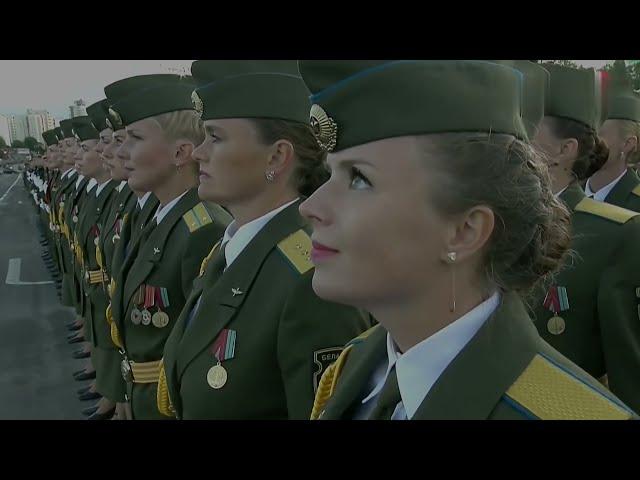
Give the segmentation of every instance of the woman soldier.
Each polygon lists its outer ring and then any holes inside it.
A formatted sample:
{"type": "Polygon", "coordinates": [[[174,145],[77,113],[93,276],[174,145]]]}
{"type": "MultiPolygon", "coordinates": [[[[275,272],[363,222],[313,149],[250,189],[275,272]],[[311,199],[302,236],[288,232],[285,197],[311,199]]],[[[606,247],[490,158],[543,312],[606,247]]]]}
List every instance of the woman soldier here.
{"type": "Polygon", "coordinates": [[[300,61],[300,71],[312,94],[311,123],[321,144],[331,152],[327,161],[332,177],[299,209],[313,224],[314,291],[323,298],[364,308],[381,323],[352,342],[322,378],[311,418],[344,419],[437,419],[630,418],[633,413],[595,381],[540,339],[518,295],[556,269],[568,248],[567,211],[552,195],[547,170],[538,155],[527,143],[521,119],[521,76],[512,68],[483,61],[400,61],[380,64],[352,61],[300,61]]]}
{"type": "Polygon", "coordinates": [[[546,113],[535,139],[536,145],[546,154],[554,192],[571,211],[571,248],[575,253],[563,266],[551,285],[536,292],[531,300],[534,311],[534,321],[542,337],[560,352],[610,388],[612,392],[637,412],[640,408],[640,325],[639,313],[640,258],[637,254],[637,246],[640,242],[640,217],[635,212],[587,198],[579,184],[599,170],[609,157],[609,150],[596,132],[600,115],[596,100],[594,70],[574,69],[550,64],[545,66],[551,77],[546,113]]]}
{"type": "Polygon", "coordinates": [[[205,138],[202,127],[191,103],[192,84],[189,79],[175,75],[164,79],[149,78],[141,82],[135,79],[123,79],[118,87],[127,93],[111,107],[110,114],[126,127],[127,137],[120,149],[127,158],[124,166],[129,172],[128,182],[133,191],[150,191],[158,198],[160,205],[153,218],[132,245],[116,278],[111,307],[114,343],[121,345],[123,376],[127,383],[127,396],[133,419],[152,419],[163,418],[156,409],[156,389],[164,344],[171,331],[198,274],[202,260],[221,237],[230,220],[228,214],[219,206],[200,202],[197,192],[197,165],[192,158],[193,149],[205,138]]]}
{"type": "Polygon", "coordinates": [[[204,263],[201,274],[165,347],[164,366],[167,389],[159,388],[159,411],[183,419],[307,419],[310,413],[317,384],[324,368],[337,358],[345,342],[370,326],[368,317],[355,309],[321,300],[312,291],[313,266],[309,257],[311,246],[309,226],[298,213],[299,204],[325,180],[324,153],[317,144],[307,123],[309,105],[308,92],[298,74],[296,62],[256,61],[231,62],[204,61],[193,64],[192,73],[198,84],[214,82],[195,91],[194,100],[205,124],[206,138],[193,154],[200,165],[200,198],[225,205],[235,219],[204,263]]]}

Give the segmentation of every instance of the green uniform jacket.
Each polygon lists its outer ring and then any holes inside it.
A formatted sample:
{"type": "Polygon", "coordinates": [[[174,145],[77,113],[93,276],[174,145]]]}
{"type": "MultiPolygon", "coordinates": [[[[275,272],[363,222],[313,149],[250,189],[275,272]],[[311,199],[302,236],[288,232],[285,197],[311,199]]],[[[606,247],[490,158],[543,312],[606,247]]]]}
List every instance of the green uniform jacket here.
{"type": "Polygon", "coordinates": [[[87,326],[90,331],[89,336],[94,347],[107,348],[114,348],[111,340],[110,329],[105,316],[106,308],[108,304],[107,291],[108,282],[91,284],[87,276],[90,271],[96,272],[102,269],[97,260],[97,254],[96,243],[99,243],[100,232],[110,208],[110,204],[116,196],[116,182],[110,181],[91,203],[87,202],[86,206],[92,208],[86,215],[78,236],[81,243],[85,257],[84,264],[83,290],[85,295],[86,306],[85,313],[87,321],[87,326]]]}
{"type": "MultiPolygon", "coordinates": [[[[501,304],[470,341],[447,367],[427,394],[412,419],[417,420],[513,420],[536,419],[629,419],[634,413],[598,382],[552,348],[539,337],[527,314],[522,301],[515,293],[503,294],[501,304]]],[[[319,393],[318,398],[323,397],[319,411],[320,419],[351,419],[364,398],[370,393],[368,387],[372,375],[381,362],[387,362],[386,331],[382,326],[375,326],[364,339],[356,339],[323,378],[321,389],[336,380],[333,391],[319,393]]]]}
{"type": "MultiPolygon", "coordinates": [[[[74,274],[76,294],[79,301],[77,309],[78,314],[86,318],[87,316],[87,305],[84,286],[85,264],[87,254],[84,243],[84,238],[93,224],[97,199],[95,193],[96,185],[94,185],[88,193],[85,188],[78,198],[78,222],[76,223],[74,232],[77,240],[78,255],[75,260],[74,274]]],[[[92,341],[91,335],[92,330],[85,331],[87,340],[92,341]]]]}
{"type": "MultiPolygon", "coordinates": [[[[114,317],[128,360],[135,362],[148,362],[161,360],[165,343],[180,313],[191,290],[193,281],[198,275],[202,261],[213,246],[222,236],[232,218],[220,207],[202,203],[198,197],[197,188],[193,188],[184,195],[146,239],[138,238],[116,279],[116,288],[113,296],[112,309],[118,312],[114,317]],[[169,324],[159,329],[152,323],[148,325],[134,325],[131,319],[131,312],[135,308],[133,296],[142,284],[166,289],[170,306],[161,310],[169,316],[169,324]],[[189,223],[193,214],[197,215],[196,224],[189,223]]],[[[142,384],[134,383],[128,390],[133,415],[135,419],[156,419],[163,418],[157,410],[156,394],[157,384],[142,384]]],[[[158,312],[158,307],[148,309],[152,314],[158,312]]]]}
{"type": "Polygon", "coordinates": [[[76,270],[76,264],[73,251],[74,234],[79,217],[80,212],[79,208],[79,202],[83,192],[85,192],[87,183],[90,182],[88,178],[84,177],[76,189],[74,185],[75,190],[70,194],[64,206],[64,217],[68,234],[68,238],[67,242],[70,255],[66,269],[69,273],[63,277],[63,299],[67,298],[70,302],[64,304],[75,308],[77,313],[79,313],[80,298],[78,296],[78,291],[75,278],[76,270]]]}
{"type": "Polygon", "coordinates": [[[563,192],[561,198],[572,212],[572,249],[575,253],[556,275],[553,286],[566,287],[569,309],[558,313],[565,323],[564,332],[553,334],[548,321],[556,315],[543,305],[547,289],[540,288],[528,302],[532,306],[535,324],[542,337],[561,353],[597,379],[607,374],[609,389],[636,412],[640,412],[640,324],[637,289],[640,285],[640,256],[637,249],[640,244],[640,216],[636,213],[586,198],[582,189],[576,183],[563,192]],[[597,208],[598,214],[584,210],[597,208]]]}
{"type": "Polygon", "coordinates": [[[125,214],[127,219],[136,206],[137,198],[130,189],[126,183],[120,192],[115,191],[117,195],[112,203],[111,208],[102,226],[99,245],[102,253],[104,267],[110,279],[113,274],[112,265],[117,244],[122,236],[122,230],[121,226],[124,222],[125,214]]]}
{"type": "Polygon", "coordinates": [[[640,180],[636,174],[632,169],[628,169],[625,174],[609,193],[605,199],[605,202],[611,204],[638,212],[640,212],[640,180]]]}
{"type": "Polygon", "coordinates": [[[370,327],[369,316],[354,308],[325,301],[316,296],[312,288],[313,266],[308,258],[311,249],[310,228],[299,213],[300,200],[285,209],[268,222],[224,273],[214,267],[219,260],[209,261],[203,276],[199,278],[165,347],[164,362],[170,397],[179,419],[308,419],[313,404],[314,392],[322,372],[339,354],[346,341],[370,327]],[[208,371],[218,362],[210,348],[224,329],[235,330],[236,340],[234,357],[221,363],[228,373],[228,380],[221,389],[212,389],[207,380],[208,371]],[[185,323],[201,294],[202,298],[196,314],[185,329],[185,323]]]}
{"type": "MultiPolygon", "coordinates": [[[[73,192],[76,179],[75,172],[71,172],[71,174],[63,179],[58,187],[52,200],[53,219],[55,223],[55,243],[57,255],[58,268],[62,275],[68,274],[67,267],[70,261],[70,252],[68,248],[68,243],[61,230],[64,220],[63,210],[66,198],[73,192]]],[[[66,301],[63,298],[63,303],[66,301]]]]}
{"type": "MultiPolygon", "coordinates": [[[[118,287],[116,280],[119,276],[123,265],[127,257],[127,245],[134,244],[141,230],[153,217],[158,207],[159,203],[157,199],[153,194],[148,198],[140,212],[136,211],[138,204],[138,200],[135,194],[133,194],[126,206],[126,211],[123,217],[122,230],[121,228],[120,239],[116,239],[113,257],[111,260],[111,302],[113,305],[113,297],[118,287]]],[[[119,309],[112,308],[112,316],[116,324],[121,323],[119,309]]]]}

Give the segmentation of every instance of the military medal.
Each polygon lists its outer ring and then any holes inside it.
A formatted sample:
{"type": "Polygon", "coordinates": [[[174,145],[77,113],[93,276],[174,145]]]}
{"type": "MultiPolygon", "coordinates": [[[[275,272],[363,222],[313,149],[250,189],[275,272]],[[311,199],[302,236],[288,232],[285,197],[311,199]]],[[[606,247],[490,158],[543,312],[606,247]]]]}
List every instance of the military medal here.
{"type": "Polygon", "coordinates": [[[223,361],[234,358],[235,352],[236,330],[224,329],[213,344],[210,350],[217,362],[217,364],[210,368],[207,374],[207,381],[210,387],[217,390],[222,388],[227,383],[228,377],[227,371],[222,365],[223,361]]]}
{"type": "Polygon", "coordinates": [[[158,311],[152,316],[152,320],[153,324],[156,328],[164,328],[168,325],[170,320],[168,315],[162,311],[163,307],[165,310],[169,305],[168,294],[167,289],[163,287],[157,288],[154,287],[155,304],[158,308],[158,311]]]}
{"type": "Polygon", "coordinates": [[[115,232],[112,238],[112,242],[115,244],[116,242],[120,240],[121,236],[120,236],[124,219],[119,218],[119,216],[118,216],[115,223],[115,232]]]}
{"type": "Polygon", "coordinates": [[[131,320],[134,325],[139,325],[141,322],[142,318],[142,314],[138,308],[134,308],[131,313],[131,320]]]}
{"type": "Polygon", "coordinates": [[[144,308],[142,311],[142,324],[146,326],[150,325],[152,320],[152,316],[149,310],[149,308],[153,307],[155,302],[154,291],[155,287],[150,286],[146,284],[144,292],[144,308]]]}
{"type": "Polygon", "coordinates": [[[207,381],[210,387],[214,389],[221,389],[225,385],[227,381],[228,375],[226,371],[223,366],[219,363],[209,370],[207,374],[207,381]]]}
{"type": "Polygon", "coordinates": [[[566,324],[563,318],[558,316],[553,316],[555,317],[550,318],[547,324],[547,328],[549,332],[554,335],[561,335],[565,330],[566,324]]]}
{"type": "Polygon", "coordinates": [[[150,312],[146,309],[145,308],[142,312],[142,322],[141,320],[142,325],[143,325],[147,326],[151,324],[152,317],[150,312]]]}
{"type": "Polygon", "coordinates": [[[544,307],[554,313],[554,316],[547,321],[547,331],[553,335],[561,335],[566,329],[566,321],[557,313],[569,310],[569,304],[567,292],[565,287],[557,286],[552,286],[547,293],[543,303],[544,307]]]}

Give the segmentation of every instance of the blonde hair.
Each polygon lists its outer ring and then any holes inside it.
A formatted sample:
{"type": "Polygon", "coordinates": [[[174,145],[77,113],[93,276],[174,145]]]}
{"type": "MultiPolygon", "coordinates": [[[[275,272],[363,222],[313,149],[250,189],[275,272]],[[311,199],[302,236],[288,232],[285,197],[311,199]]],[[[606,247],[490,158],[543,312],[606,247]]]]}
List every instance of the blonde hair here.
{"type": "Polygon", "coordinates": [[[181,139],[185,139],[190,141],[197,147],[205,140],[205,132],[203,124],[196,112],[192,110],[183,110],[160,114],[151,118],[156,121],[163,131],[166,137],[169,141],[173,141],[181,139]]]}
{"type": "MultiPolygon", "coordinates": [[[[192,110],[182,110],[162,114],[152,117],[160,127],[168,141],[174,141],[182,139],[187,140],[193,143],[194,147],[198,147],[205,139],[205,132],[203,123],[197,113],[192,110]]],[[[196,176],[200,166],[194,161],[191,161],[187,166],[190,173],[196,176]]]]}
{"type": "Polygon", "coordinates": [[[637,164],[640,160],[640,123],[631,120],[627,120],[619,119],[620,131],[621,135],[625,140],[630,137],[634,136],[637,138],[637,142],[635,150],[630,153],[626,160],[628,164],[637,164]]]}

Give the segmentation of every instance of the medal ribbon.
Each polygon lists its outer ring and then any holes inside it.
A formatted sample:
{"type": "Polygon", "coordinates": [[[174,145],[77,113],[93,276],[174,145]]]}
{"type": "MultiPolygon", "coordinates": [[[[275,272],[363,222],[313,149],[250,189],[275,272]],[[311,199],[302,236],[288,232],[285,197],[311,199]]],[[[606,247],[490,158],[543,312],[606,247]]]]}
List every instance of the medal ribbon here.
{"type": "Polygon", "coordinates": [[[211,352],[219,362],[234,358],[236,338],[236,330],[223,329],[220,334],[212,346],[211,352]]]}
{"type": "Polygon", "coordinates": [[[155,287],[153,287],[149,285],[145,286],[145,299],[144,308],[148,310],[150,308],[154,306],[155,302],[155,287]]]}
{"type": "Polygon", "coordinates": [[[556,314],[559,312],[565,311],[569,309],[569,304],[567,292],[565,287],[551,287],[548,292],[545,298],[544,303],[544,307],[556,314]]]}
{"type": "Polygon", "coordinates": [[[169,306],[168,295],[166,288],[162,287],[158,288],[155,288],[155,302],[158,307],[162,309],[164,309],[168,307],[169,306]]]}
{"type": "Polygon", "coordinates": [[[544,302],[544,307],[548,309],[554,313],[560,312],[560,303],[558,295],[557,287],[551,287],[547,293],[544,302]]]}

